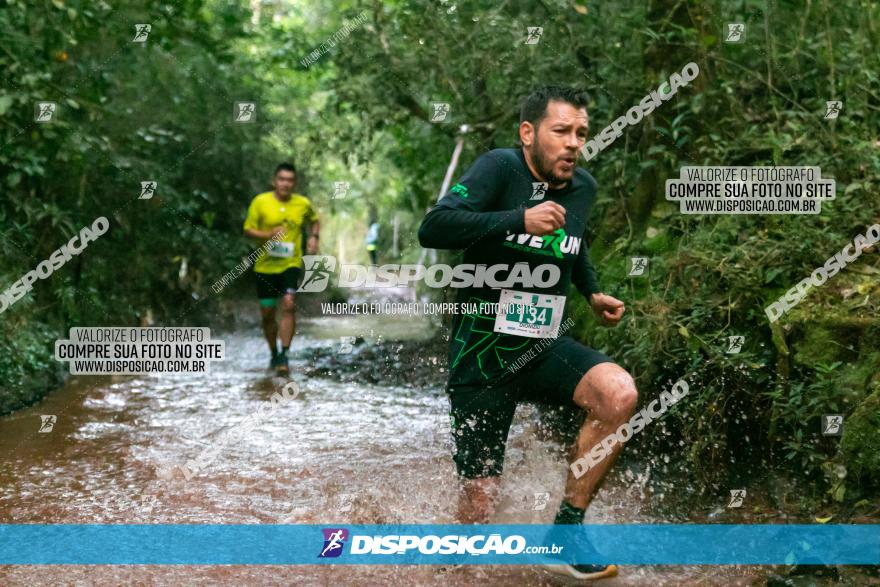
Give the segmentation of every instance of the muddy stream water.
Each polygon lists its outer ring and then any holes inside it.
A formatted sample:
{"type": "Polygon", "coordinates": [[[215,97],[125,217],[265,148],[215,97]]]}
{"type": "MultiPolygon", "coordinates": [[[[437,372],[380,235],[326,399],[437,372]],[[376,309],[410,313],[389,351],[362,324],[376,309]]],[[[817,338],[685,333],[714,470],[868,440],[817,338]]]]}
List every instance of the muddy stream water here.
{"type": "MultiPolygon", "coordinates": [[[[192,523],[247,524],[308,523],[455,523],[457,487],[449,430],[448,405],[442,386],[444,360],[427,359],[417,366],[390,364],[400,372],[394,384],[356,375],[341,378],[330,369],[315,369],[314,357],[338,354],[341,336],[357,335],[367,339],[354,350],[365,374],[376,367],[372,343],[395,340],[401,349],[437,336],[435,326],[426,317],[361,316],[299,319],[291,374],[303,391],[239,444],[225,446],[214,460],[188,481],[179,474],[167,481],[157,476],[157,467],[185,463],[258,408],[284,383],[267,372],[267,348],[257,327],[211,333],[226,342],[227,360],[213,363],[208,374],[119,377],[75,377],[36,406],[0,418],[0,523],[192,523]],[[40,434],[40,415],[58,415],[52,432],[40,434]],[[424,384],[416,370],[434,369],[424,384]]],[[[451,568],[432,566],[99,566],[0,566],[0,585],[563,585],[537,568],[525,566],[470,566],[451,568]]],[[[520,406],[508,442],[502,497],[493,523],[551,523],[559,502],[566,471],[563,446],[538,432],[534,407],[520,406]],[[544,509],[536,509],[532,497],[541,491],[551,494],[544,509]]],[[[629,567],[600,585],[766,585],[767,567],[629,567]]],[[[650,497],[638,477],[616,468],[588,512],[587,523],[660,523],[666,521],[651,513],[650,497]]]]}

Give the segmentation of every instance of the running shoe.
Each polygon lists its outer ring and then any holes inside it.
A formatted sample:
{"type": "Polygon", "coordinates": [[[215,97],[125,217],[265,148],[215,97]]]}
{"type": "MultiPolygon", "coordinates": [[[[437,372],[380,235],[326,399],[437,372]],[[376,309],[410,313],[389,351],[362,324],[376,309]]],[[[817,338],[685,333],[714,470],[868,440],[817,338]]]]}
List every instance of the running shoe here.
{"type": "MultiPolygon", "coordinates": [[[[559,560],[558,562],[551,562],[543,565],[550,573],[579,581],[590,581],[612,577],[618,574],[618,566],[611,564],[606,565],[583,563],[570,563],[559,560]]],[[[580,560],[598,559],[602,558],[587,537],[583,535],[578,535],[572,541],[571,547],[580,555],[580,560]]],[[[551,561],[556,557],[551,556],[551,561]]]]}

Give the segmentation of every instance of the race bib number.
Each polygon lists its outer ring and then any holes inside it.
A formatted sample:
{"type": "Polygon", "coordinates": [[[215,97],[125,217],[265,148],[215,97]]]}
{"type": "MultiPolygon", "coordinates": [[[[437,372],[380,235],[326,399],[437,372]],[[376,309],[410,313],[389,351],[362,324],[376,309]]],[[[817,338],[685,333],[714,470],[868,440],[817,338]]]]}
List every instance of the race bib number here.
{"type": "Polygon", "coordinates": [[[292,256],[294,251],[294,244],[290,242],[284,242],[274,241],[267,251],[267,254],[272,257],[284,258],[288,258],[292,256]]]}
{"type": "Polygon", "coordinates": [[[557,337],[564,309],[566,297],[561,295],[538,294],[502,289],[493,332],[536,338],[553,338],[557,337]]]}

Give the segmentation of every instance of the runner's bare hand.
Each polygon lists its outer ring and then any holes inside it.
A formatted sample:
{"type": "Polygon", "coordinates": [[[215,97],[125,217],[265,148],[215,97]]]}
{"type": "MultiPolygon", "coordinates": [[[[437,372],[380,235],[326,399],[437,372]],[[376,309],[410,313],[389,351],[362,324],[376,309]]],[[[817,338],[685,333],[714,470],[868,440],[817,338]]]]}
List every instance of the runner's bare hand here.
{"type": "Polygon", "coordinates": [[[616,326],[621,319],[625,311],[625,306],[622,301],[604,293],[593,293],[590,299],[591,305],[594,312],[604,325],[609,326],[616,326]]]}
{"type": "Polygon", "coordinates": [[[537,236],[541,236],[550,234],[565,225],[565,216],[566,212],[564,207],[555,202],[547,201],[526,210],[525,215],[525,227],[526,233],[537,236]]]}

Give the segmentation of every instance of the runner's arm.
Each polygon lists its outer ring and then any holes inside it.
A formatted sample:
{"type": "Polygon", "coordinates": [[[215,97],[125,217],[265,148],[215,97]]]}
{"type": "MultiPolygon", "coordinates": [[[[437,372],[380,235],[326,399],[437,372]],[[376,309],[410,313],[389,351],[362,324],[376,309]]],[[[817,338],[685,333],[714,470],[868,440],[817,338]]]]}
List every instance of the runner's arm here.
{"type": "Polygon", "coordinates": [[[318,249],[318,245],[320,229],[320,221],[316,211],[309,201],[309,206],[305,216],[305,221],[308,225],[308,236],[306,250],[307,254],[316,254],[318,249]],[[315,239],[313,244],[312,239],[315,239]]]}
{"type": "Polygon", "coordinates": [[[495,154],[491,152],[480,157],[424,218],[418,231],[419,241],[423,247],[441,249],[460,249],[469,247],[484,239],[525,232],[525,209],[495,210],[496,199],[507,181],[495,154]]]}
{"type": "Polygon", "coordinates": [[[320,223],[317,219],[309,225],[309,234],[307,242],[306,254],[316,254],[318,250],[320,223]]]}
{"type": "Polygon", "coordinates": [[[304,218],[305,223],[309,225],[308,230],[309,238],[313,237],[317,239],[319,238],[320,228],[320,220],[316,210],[312,206],[310,201],[308,208],[304,218]]]}
{"type": "Polygon", "coordinates": [[[419,240],[422,247],[440,249],[463,249],[474,245],[484,238],[491,238],[525,232],[524,209],[490,212],[474,212],[450,209],[437,204],[424,218],[418,232],[419,240]]]}
{"type": "Polygon", "coordinates": [[[596,293],[601,293],[601,288],[598,281],[597,273],[591,261],[587,244],[586,239],[582,239],[582,246],[577,258],[572,274],[572,282],[580,293],[586,297],[588,301],[592,301],[591,296],[596,293]]]}
{"type": "Polygon", "coordinates": [[[311,238],[319,239],[320,235],[320,221],[316,219],[308,225],[308,237],[311,238]]]}
{"type": "Polygon", "coordinates": [[[262,231],[255,229],[245,229],[243,233],[247,236],[263,240],[270,240],[279,229],[283,230],[283,227],[276,227],[275,229],[266,231],[262,231]]]}

